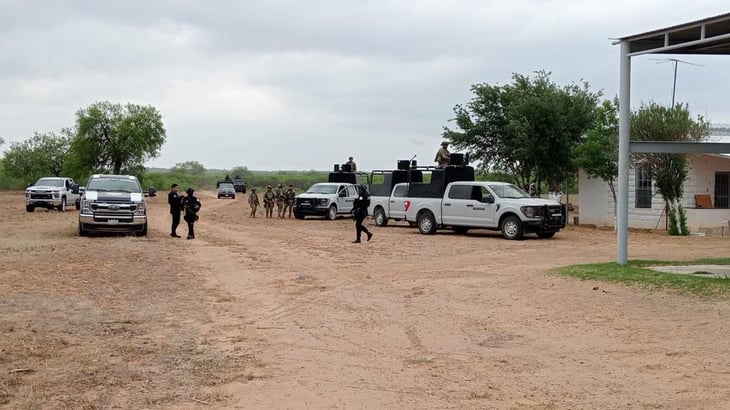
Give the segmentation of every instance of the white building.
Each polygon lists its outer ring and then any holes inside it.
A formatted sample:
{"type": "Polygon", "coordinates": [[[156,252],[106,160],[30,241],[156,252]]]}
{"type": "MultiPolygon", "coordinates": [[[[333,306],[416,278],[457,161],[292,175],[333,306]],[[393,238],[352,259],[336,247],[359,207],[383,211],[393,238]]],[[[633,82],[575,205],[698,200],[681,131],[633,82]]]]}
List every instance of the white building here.
{"type": "MultiPolygon", "coordinates": [[[[684,186],[683,206],[687,212],[688,222],[691,232],[702,229],[727,227],[730,219],[730,156],[714,154],[688,154],[689,171],[684,186]],[[711,208],[701,207],[702,201],[709,199],[711,208]]],[[[655,185],[642,170],[640,165],[633,163],[629,173],[629,228],[666,229],[666,215],[664,211],[664,200],[655,185]]],[[[579,190],[580,194],[579,213],[579,223],[600,226],[615,226],[615,204],[608,183],[600,179],[589,178],[584,171],[579,170],[579,190]]],[[[716,135],[708,140],[714,142],[730,142],[730,137],[716,135]]]]}

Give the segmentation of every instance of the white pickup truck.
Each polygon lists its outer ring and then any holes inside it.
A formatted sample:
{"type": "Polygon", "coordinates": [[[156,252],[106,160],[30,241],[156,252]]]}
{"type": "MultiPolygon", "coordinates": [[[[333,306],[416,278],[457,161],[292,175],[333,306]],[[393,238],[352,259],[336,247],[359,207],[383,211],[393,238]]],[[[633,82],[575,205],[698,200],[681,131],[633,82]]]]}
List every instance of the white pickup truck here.
{"type": "Polygon", "coordinates": [[[373,216],[376,226],[386,226],[390,219],[398,221],[405,219],[405,204],[408,188],[408,183],[399,183],[394,185],[393,189],[389,196],[380,196],[370,195],[370,205],[368,210],[368,214],[373,216]]]}
{"type": "Polygon", "coordinates": [[[66,210],[68,204],[75,204],[77,209],[79,209],[78,197],[79,199],[78,187],[74,182],[72,178],[64,177],[42,177],[32,185],[27,187],[25,193],[26,212],[32,212],[38,207],[49,209],[57,209],[62,212],[66,210]]]}
{"type": "Polygon", "coordinates": [[[450,227],[459,233],[465,233],[470,229],[500,230],[504,238],[511,239],[521,239],[525,233],[536,233],[539,238],[551,238],[566,225],[566,211],[564,205],[556,201],[530,197],[526,192],[512,184],[501,182],[475,181],[458,181],[447,184],[443,197],[407,197],[405,204],[405,219],[410,222],[415,222],[421,234],[434,234],[439,227],[450,227]]]}
{"type": "Polygon", "coordinates": [[[296,219],[303,219],[307,216],[324,216],[330,220],[336,219],[338,215],[350,214],[352,211],[354,200],[358,195],[357,185],[349,183],[328,182],[313,184],[307,191],[296,196],[293,209],[293,213],[296,219]]]}

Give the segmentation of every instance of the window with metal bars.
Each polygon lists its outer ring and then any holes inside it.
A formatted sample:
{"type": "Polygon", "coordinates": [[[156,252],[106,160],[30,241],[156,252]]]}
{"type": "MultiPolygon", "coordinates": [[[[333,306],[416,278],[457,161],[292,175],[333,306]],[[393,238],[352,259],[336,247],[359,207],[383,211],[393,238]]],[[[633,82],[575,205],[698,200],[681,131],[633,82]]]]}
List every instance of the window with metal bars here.
{"type": "Polygon", "coordinates": [[[652,208],[652,180],[647,170],[641,165],[637,165],[635,175],[636,179],[635,188],[635,208],[652,208]]]}

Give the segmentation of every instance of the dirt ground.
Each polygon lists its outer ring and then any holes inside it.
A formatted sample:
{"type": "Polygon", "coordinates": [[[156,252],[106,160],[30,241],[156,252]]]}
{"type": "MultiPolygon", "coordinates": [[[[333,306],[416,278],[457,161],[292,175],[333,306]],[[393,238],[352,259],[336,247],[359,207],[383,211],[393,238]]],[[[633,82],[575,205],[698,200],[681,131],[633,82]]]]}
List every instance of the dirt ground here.
{"type": "MultiPolygon", "coordinates": [[[[203,207],[196,240],[170,239],[166,195],[150,199],[151,224],[148,238],[118,235],[78,237],[76,211],[25,213],[22,192],[0,193],[3,233],[0,243],[0,407],[19,408],[523,408],[730,408],[730,300],[702,299],[665,292],[560,277],[546,272],[555,266],[616,260],[615,232],[571,226],[549,240],[506,241],[490,231],[458,235],[445,231],[426,237],[402,223],[372,228],[373,241],[355,245],[353,221],[250,219],[245,197],[217,200],[212,193],[201,192],[203,207]]],[[[668,237],[663,233],[631,232],[629,254],[631,259],[683,259],[730,255],[730,239],[714,235],[703,237],[668,237]]]]}

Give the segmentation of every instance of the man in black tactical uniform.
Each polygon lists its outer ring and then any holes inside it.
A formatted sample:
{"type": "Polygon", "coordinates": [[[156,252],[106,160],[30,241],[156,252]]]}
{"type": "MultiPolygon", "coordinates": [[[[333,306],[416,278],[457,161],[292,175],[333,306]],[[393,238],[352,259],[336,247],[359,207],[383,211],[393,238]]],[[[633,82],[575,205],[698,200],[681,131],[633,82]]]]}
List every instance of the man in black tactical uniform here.
{"type": "Polygon", "coordinates": [[[360,184],[358,187],[359,194],[357,198],[355,198],[353,205],[353,216],[355,220],[356,234],[356,240],[352,243],[361,243],[361,233],[365,232],[367,236],[367,241],[371,240],[373,235],[363,224],[364,219],[368,216],[368,208],[370,204],[370,196],[364,184],[360,184]]]}
{"type": "Polygon", "coordinates": [[[201,207],[200,201],[193,195],[194,191],[193,188],[187,188],[186,191],[187,196],[183,197],[182,202],[182,206],[184,213],[184,219],[188,225],[188,234],[187,239],[195,239],[194,229],[194,225],[199,218],[197,214],[201,207]]]}
{"type": "Polygon", "coordinates": [[[168,203],[170,207],[170,213],[172,216],[172,223],[170,236],[176,238],[180,238],[180,236],[175,232],[180,223],[181,205],[181,197],[178,193],[178,184],[173,183],[171,186],[171,190],[168,195],[168,203]]]}

